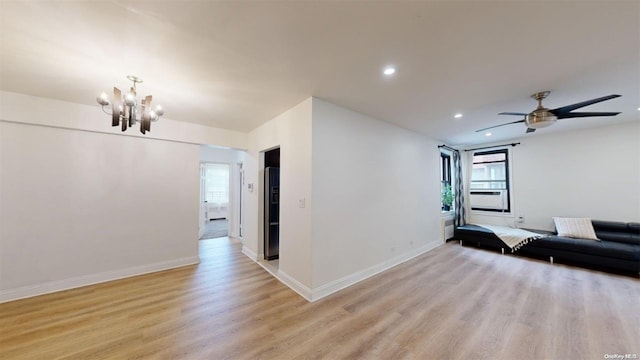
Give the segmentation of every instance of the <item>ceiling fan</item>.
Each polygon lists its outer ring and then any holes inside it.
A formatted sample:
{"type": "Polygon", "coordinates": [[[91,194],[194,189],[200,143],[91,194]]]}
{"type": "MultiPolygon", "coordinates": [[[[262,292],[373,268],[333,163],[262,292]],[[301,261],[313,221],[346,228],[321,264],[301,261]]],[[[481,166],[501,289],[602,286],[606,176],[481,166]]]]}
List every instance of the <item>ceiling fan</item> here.
{"type": "Polygon", "coordinates": [[[574,110],[590,105],[622,96],[620,95],[610,95],[569,105],[554,109],[550,109],[543,107],[541,102],[550,94],[550,91],[541,91],[530,96],[538,102],[538,107],[530,113],[504,112],[499,113],[498,115],[510,115],[523,116],[523,119],[516,121],[489,127],[475,131],[480,132],[507,125],[519,123],[525,123],[527,128],[526,133],[534,132],[536,129],[546,127],[552,125],[558,119],[585,117],[612,116],[618,115],[621,112],[571,112],[574,110]]]}

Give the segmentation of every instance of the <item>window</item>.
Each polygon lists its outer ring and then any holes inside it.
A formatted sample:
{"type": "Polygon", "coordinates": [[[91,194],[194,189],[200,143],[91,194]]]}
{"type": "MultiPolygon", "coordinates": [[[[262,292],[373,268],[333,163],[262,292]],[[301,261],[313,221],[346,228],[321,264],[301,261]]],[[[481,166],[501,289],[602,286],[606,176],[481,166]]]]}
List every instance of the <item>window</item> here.
{"type": "Polygon", "coordinates": [[[451,155],[445,152],[441,152],[441,207],[442,211],[450,211],[452,208],[453,195],[452,188],[452,182],[451,155]]]}
{"type": "Polygon", "coordinates": [[[226,204],[229,200],[229,164],[214,164],[208,163],[204,165],[204,201],[215,204],[226,204]]]}
{"type": "Polygon", "coordinates": [[[471,209],[476,210],[506,212],[510,212],[510,195],[509,172],[508,149],[500,149],[489,151],[481,151],[473,153],[473,164],[470,185],[470,191],[471,209]]]}

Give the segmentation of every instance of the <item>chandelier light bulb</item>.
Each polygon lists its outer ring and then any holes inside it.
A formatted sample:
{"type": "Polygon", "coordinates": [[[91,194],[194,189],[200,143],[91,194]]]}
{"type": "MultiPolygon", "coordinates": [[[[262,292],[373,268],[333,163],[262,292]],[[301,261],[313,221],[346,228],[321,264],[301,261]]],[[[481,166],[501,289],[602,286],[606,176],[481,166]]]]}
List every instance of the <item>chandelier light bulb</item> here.
{"type": "Polygon", "coordinates": [[[164,110],[162,106],[161,105],[157,105],[154,110],[155,113],[159,116],[165,115],[164,114],[164,110]]]}
{"type": "Polygon", "coordinates": [[[125,95],[124,101],[127,106],[135,106],[136,102],[135,95],[132,93],[130,92],[125,95]]]}
{"type": "Polygon", "coordinates": [[[152,122],[153,120],[154,122],[158,120],[158,116],[154,111],[150,111],[149,114],[149,116],[152,122]]]}
{"type": "Polygon", "coordinates": [[[110,104],[110,102],[108,98],[108,95],[104,92],[102,92],[96,99],[99,104],[103,106],[106,106],[110,104]]]}

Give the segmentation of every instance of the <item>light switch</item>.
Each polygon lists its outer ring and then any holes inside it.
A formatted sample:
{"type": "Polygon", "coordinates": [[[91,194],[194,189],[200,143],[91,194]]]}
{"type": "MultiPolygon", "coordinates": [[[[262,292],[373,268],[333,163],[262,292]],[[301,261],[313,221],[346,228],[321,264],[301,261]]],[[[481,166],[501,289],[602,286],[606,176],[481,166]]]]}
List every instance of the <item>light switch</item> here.
{"type": "Polygon", "coordinates": [[[305,208],[306,204],[305,203],[305,198],[300,198],[298,202],[299,202],[299,208],[305,208]]]}

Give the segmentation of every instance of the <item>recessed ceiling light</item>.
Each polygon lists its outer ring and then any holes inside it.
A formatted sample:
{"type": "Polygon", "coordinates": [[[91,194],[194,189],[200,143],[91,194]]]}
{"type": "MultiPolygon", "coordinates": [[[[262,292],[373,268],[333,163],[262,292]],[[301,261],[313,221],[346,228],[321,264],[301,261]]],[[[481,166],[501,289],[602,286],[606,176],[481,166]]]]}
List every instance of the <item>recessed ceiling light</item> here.
{"type": "Polygon", "coordinates": [[[485,136],[490,137],[488,136],[492,136],[492,133],[491,132],[487,132],[486,131],[485,136]]]}
{"type": "Polygon", "coordinates": [[[463,114],[461,113],[456,113],[454,116],[454,118],[459,119],[457,118],[462,118],[463,116],[463,114]]]}
{"type": "Polygon", "coordinates": [[[394,67],[386,67],[383,72],[385,75],[389,76],[394,74],[396,70],[394,67]]]}
{"type": "Polygon", "coordinates": [[[637,110],[640,111],[640,107],[639,106],[637,110]]]}

